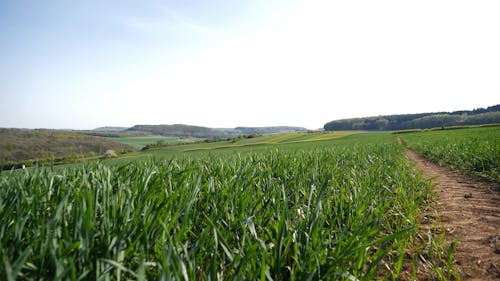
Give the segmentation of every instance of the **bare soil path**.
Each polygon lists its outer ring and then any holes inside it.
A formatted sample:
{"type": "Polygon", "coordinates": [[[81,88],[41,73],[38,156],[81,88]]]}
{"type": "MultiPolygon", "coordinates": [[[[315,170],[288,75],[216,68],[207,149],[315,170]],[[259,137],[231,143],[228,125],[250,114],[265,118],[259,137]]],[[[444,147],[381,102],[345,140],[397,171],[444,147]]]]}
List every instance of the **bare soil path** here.
{"type": "Polygon", "coordinates": [[[465,177],[449,169],[437,165],[410,150],[406,150],[407,156],[415,162],[417,168],[423,172],[425,178],[431,178],[436,186],[435,191],[439,197],[436,203],[437,221],[433,222],[446,231],[446,240],[450,243],[454,240],[458,241],[455,253],[456,267],[458,272],[463,280],[500,280],[500,194],[498,190],[498,184],[488,183],[465,177]]]}

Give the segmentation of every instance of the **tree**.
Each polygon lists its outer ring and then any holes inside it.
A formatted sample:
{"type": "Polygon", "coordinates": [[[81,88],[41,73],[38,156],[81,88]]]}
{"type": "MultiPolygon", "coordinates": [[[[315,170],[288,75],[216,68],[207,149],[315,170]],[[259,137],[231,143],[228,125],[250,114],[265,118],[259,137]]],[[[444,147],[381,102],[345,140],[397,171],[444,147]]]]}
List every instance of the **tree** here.
{"type": "Polygon", "coordinates": [[[376,124],[379,130],[386,130],[388,126],[389,122],[389,120],[383,118],[376,120],[376,124]]]}

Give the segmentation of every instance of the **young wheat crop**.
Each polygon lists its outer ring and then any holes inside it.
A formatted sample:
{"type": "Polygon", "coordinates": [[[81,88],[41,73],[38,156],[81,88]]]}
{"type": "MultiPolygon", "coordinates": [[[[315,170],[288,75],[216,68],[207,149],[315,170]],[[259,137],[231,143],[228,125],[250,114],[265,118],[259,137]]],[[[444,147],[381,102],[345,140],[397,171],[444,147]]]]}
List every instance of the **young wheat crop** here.
{"type": "Polygon", "coordinates": [[[417,229],[416,212],[430,192],[430,185],[417,174],[411,173],[411,166],[392,136],[365,142],[338,144],[299,150],[277,149],[229,155],[213,155],[201,158],[135,162],[119,166],[91,163],[79,168],[60,169],[40,168],[0,174],[0,253],[3,265],[0,269],[0,280],[129,280],[312,280],[369,280],[379,277],[398,279],[401,275],[404,253],[417,229]]]}

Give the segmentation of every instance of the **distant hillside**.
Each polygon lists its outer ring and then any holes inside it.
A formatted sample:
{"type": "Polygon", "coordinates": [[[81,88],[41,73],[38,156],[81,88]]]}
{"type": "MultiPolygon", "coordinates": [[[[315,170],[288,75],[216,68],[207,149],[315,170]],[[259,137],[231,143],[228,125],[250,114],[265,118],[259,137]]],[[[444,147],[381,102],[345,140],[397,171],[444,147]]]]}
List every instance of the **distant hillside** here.
{"type": "Polygon", "coordinates": [[[102,155],[108,150],[113,150],[119,153],[122,153],[134,150],[134,148],[130,146],[110,141],[106,139],[98,137],[85,135],[78,132],[38,129],[34,130],[18,129],[6,129],[0,128],[0,167],[8,168],[22,164],[31,164],[37,161],[41,163],[65,162],[70,162],[84,156],[98,155],[102,155]]]}
{"type": "Polygon", "coordinates": [[[137,125],[127,129],[127,131],[142,132],[146,132],[155,135],[159,135],[172,137],[187,138],[203,138],[212,139],[224,137],[228,137],[228,134],[222,131],[211,128],[178,124],[173,125],[137,125]]]}
{"type": "Polygon", "coordinates": [[[302,127],[280,126],[275,126],[271,127],[236,127],[234,130],[240,134],[260,134],[273,133],[286,132],[290,132],[307,131],[307,129],[302,127]]]}
{"type": "Polygon", "coordinates": [[[104,127],[99,127],[92,130],[95,131],[103,131],[107,132],[118,131],[124,131],[128,129],[128,127],[118,127],[106,126],[104,127]]]}
{"type": "Polygon", "coordinates": [[[151,134],[147,132],[133,131],[128,131],[127,127],[126,130],[118,131],[119,130],[112,131],[114,130],[108,131],[92,130],[78,131],[78,132],[86,135],[102,137],[122,138],[125,137],[136,137],[149,135],[151,134]]]}
{"type": "Polygon", "coordinates": [[[411,114],[378,116],[337,120],[329,122],[324,125],[324,129],[329,131],[336,130],[393,130],[416,129],[425,129],[445,126],[472,125],[500,123],[500,105],[495,105],[485,109],[481,108],[468,111],[464,110],[460,111],[411,114]]]}
{"type": "Polygon", "coordinates": [[[211,128],[205,127],[177,124],[173,125],[137,125],[130,128],[125,131],[126,132],[146,133],[171,137],[188,138],[208,138],[206,139],[224,138],[230,136],[272,133],[283,132],[307,131],[307,129],[302,127],[283,126],[263,127],[247,127],[225,128],[211,128]]]}

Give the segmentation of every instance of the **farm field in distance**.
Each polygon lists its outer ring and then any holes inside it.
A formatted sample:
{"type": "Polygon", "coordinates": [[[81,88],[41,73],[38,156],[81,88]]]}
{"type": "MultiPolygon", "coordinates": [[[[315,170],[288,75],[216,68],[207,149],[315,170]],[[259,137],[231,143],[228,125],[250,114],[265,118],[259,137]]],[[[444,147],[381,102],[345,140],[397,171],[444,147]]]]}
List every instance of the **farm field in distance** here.
{"type": "MultiPolygon", "coordinates": [[[[424,274],[438,280],[448,280],[456,276],[453,266],[453,250],[443,245],[437,234],[430,233],[420,244],[416,235],[419,227],[419,210],[433,199],[432,185],[413,169],[395,135],[386,133],[336,132],[332,133],[283,133],[239,140],[171,146],[130,153],[118,158],[83,164],[0,172],[0,253],[4,266],[0,268],[0,279],[28,279],[118,280],[122,279],[155,280],[183,279],[202,280],[232,279],[289,280],[308,279],[319,280],[416,279],[424,274]],[[418,271],[420,250],[425,252],[430,266],[429,272],[418,271]]],[[[410,146],[432,136],[437,141],[447,135],[446,142],[470,149],[478,142],[463,142],[463,138],[476,139],[487,146],[461,158],[493,156],[494,161],[486,170],[498,169],[499,137],[498,127],[408,134],[399,135],[410,146]]],[[[450,148],[447,153],[456,155],[459,151],[450,148]]]]}
{"type": "MultiPolygon", "coordinates": [[[[249,137],[247,138],[229,137],[225,140],[205,142],[201,139],[191,138],[187,139],[181,138],[167,137],[154,135],[129,137],[107,138],[118,142],[131,145],[141,149],[148,144],[154,144],[159,141],[163,141],[167,144],[182,144],[197,143],[196,148],[205,149],[211,149],[215,147],[234,147],[251,145],[278,144],[300,142],[306,142],[332,139],[360,133],[363,131],[340,131],[336,132],[327,132],[317,133],[295,132],[273,133],[249,137]]],[[[188,149],[193,150],[192,145],[188,149]]]]}
{"type": "Polygon", "coordinates": [[[198,139],[182,139],[174,137],[168,137],[156,135],[147,135],[145,136],[137,136],[115,137],[106,137],[106,139],[131,146],[137,149],[140,149],[144,147],[149,144],[153,144],[159,142],[163,142],[167,144],[176,144],[180,143],[193,142],[198,139]]]}
{"type": "Polygon", "coordinates": [[[128,154],[115,159],[108,160],[109,163],[118,164],[123,164],[132,161],[144,161],[150,159],[169,159],[173,157],[178,158],[203,158],[213,154],[220,154],[224,155],[236,153],[241,153],[261,151],[267,151],[271,149],[280,147],[284,148],[288,147],[298,149],[306,147],[313,147],[324,142],[365,133],[360,131],[341,131],[339,132],[309,133],[298,132],[265,134],[254,138],[230,138],[227,140],[208,142],[200,141],[189,144],[185,144],[149,149],[144,151],[128,154]]]}

